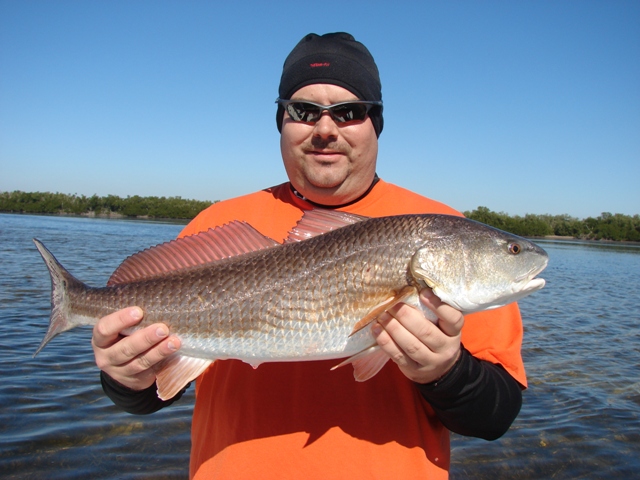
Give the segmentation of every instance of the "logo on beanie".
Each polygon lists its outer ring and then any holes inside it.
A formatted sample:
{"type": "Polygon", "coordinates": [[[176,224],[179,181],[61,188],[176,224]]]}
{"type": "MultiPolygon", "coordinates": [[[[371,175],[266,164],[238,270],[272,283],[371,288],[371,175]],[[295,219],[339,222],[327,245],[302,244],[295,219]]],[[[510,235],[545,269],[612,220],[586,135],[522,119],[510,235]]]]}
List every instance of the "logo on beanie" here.
{"type": "Polygon", "coordinates": [[[311,68],[322,67],[328,67],[330,66],[330,62],[317,62],[315,63],[311,63],[310,66],[311,68]]]}

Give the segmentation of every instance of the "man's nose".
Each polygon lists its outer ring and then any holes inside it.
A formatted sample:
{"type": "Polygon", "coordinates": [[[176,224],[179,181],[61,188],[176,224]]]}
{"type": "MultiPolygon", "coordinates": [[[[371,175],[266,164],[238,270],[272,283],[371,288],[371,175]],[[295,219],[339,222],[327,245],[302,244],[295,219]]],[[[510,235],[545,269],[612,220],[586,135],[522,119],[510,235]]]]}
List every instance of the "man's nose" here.
{"type": "Polygon", "coordinates": [[[333,119],[328,111],[323,111],[320,117],[314,126],[314,134],[324,138],[338,135],[338,127],[334,119],[333,119]]]}

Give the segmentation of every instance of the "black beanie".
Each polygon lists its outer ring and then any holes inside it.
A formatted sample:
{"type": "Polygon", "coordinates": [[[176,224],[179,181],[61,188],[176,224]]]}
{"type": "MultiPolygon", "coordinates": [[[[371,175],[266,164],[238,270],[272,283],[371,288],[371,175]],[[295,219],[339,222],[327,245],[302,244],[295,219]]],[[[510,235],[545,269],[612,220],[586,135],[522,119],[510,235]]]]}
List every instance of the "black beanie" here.
{"type": "MultiPolygon", "coordinates": [[[[306,35],[296,46],[285,60],[279,88],[279,99],[290,99],[291,95],[301,88],[311,84],[333,84],[347,89],[361,100],[382,101],[381,85],[378,69],[372,56],[365,46],[348,33],[339,32],[326,34],[321,36],[313,33],[306,35]]],[[[383,127],[382,107],[375,107],[368,112],[378,137],[383,127]]],[[[278,130],[281,132],[284,110],[279,104],[276,118],[278,130]]]]}

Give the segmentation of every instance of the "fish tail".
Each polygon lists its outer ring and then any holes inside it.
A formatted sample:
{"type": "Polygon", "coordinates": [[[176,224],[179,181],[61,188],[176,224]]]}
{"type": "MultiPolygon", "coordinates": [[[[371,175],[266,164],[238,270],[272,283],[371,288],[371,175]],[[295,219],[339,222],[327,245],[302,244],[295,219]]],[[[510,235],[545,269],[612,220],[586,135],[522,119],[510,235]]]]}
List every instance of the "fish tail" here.
{"type": "Polygon", "coordinates": [[[84,284],[75,278],[62,266],[48,249],[38,240],[34,238],[33,240],[45,263],[49,270],[51,278],[51,311],[49,327],[45,336],[33,356],[35,357],[51,339],[63,332],[72,329],[80,324],[70,320],[68,302],[68,291],[71,286],[84,286],[84,284]]]}

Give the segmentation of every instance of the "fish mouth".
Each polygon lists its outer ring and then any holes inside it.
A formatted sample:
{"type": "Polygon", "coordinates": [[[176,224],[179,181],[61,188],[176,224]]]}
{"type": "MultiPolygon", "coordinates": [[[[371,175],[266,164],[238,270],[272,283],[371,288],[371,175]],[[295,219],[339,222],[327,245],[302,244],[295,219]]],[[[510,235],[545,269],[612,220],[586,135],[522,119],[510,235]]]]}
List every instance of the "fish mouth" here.
{"type": "Polygon", "coordinates": [[[524,280],[530,280],[528,281],[539,280],[545,280],[541,279],[534,278],[539,274],[546,268],[548,263],[548,259],[545,259],[544,263],[540,265],[534,266],[530,269],[524,273],[516,277],[515,280],[516,282],[520,282],[524,280]]]}
{"type": "Polygon", "coordinates": [[[526,284],[522,291],[525,292],[531,292],[536,291],[541,289],[545,286],[546,282],[543,278],[533,278],[526,284]]]}
{"type": "Polygon", "coordinates": [[[546,268],[548,261],[546,261],[541,265],[532,267],[530,270],[519,276],[515,280],[518,285],[525,282],[524,286],[521,291],[524,292],[532,292],[540,289],[545,286],[546,282],[543,278],[537,278],[538,273],[539,274],[546,268]]]}
{"type": "Polygon", "coordinates": [[[535,265],[521,275],[518,275],[515,279],[515,285],[523,285],[520,291],[523,293],[530,293],[540,289],[545,286],[546,282],[544,278],[536,278],[546,267],[549,262],[548,256],[541,264],[535,265]]]}

